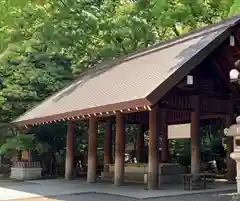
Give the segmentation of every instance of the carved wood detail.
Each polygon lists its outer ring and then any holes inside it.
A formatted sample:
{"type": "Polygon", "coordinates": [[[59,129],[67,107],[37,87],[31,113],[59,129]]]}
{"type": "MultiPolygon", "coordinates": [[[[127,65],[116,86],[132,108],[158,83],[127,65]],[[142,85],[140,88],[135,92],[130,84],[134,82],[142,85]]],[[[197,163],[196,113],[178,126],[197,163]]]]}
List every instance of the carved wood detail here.
{"type": "Polygon", "coordinates": [[[184,110],[190,110],[192,108],[191,105],[191,96],[187,95],[170,94],[166,96],[161,100],[160,107],[168,109],[170,109],[177,110],[175,109],[184,110]]]}
{"type": "Polygon", "coordinates": [[[214,98],[206,98],[201,101],[201,108],[202,112],[207,113],[226,114],[228,114],[230,101],[228,100],[221,100],[214,98]]]}
{"type": "MultiPolygon", "coordinates": [[[[192,111],[193,108],[192,103],[192,96],[190,95],[184,95],[172,94],[165,97],[164,98],[159,106],[165,109],[171,110],[173,111],[178,110],[183,112],[187,112],[192,111]]],[[[211,98],[206,97],[202,97],[201,102],[201,109],[203,113],[211,113],[222,114],[226,114],[228,113],[229,105],[230,104],[229,100],[220,99],[216,97],[209,97],[211,98]]]]}
{"type": "Polygon", "coordinates": [[[186,122],[190,120],[190,112],[186,111],[168,111],[168,123],[175,123],[186,122]]]}
{"type": "Polygon", "coordinates": [[[208,91],[213,92],[215,91],[214,86],[214,84],[212,80],[208,79],[197,79],[197,85],[201,91],[208,91]]]}

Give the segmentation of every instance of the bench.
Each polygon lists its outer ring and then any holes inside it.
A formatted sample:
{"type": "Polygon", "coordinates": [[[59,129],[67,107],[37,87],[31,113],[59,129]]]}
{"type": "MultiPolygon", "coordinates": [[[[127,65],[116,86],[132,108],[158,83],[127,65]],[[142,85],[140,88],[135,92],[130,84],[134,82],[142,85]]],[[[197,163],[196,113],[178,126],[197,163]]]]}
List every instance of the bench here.
{"type": "Polygon", "coordinates": [[[198,173],[194,174],[183,174],[183,184],[184,190],[190,189],[188,190],[193,190],[193,188],[204,188],[204,190],[207,186],[207,183],[212,183],[214,180],[216,174],[212,173],[198,173]]]}

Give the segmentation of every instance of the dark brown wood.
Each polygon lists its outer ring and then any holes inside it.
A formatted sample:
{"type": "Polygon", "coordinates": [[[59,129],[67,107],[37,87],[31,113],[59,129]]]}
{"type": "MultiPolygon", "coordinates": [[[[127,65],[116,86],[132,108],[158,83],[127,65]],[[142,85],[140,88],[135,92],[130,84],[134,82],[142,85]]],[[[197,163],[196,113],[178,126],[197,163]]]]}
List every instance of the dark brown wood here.
{"type": "Polygon", "coordinates": [[[201,105],[201,111],[205,113],[209,113],[222,114],[228,114],[229,110],[229,106],[230,104],[229,100],[221,100],[214,98],[204,98],[203,100],[202,98],[201,105]]]}
{"type": "Polygon", "coordinates": [[[190,112],[186,111],[168,111],[168,123],[173,123],[171,124],[179,122],[186,122],[184,121],[189,122],[190,120],[190,112]]]}
{"type": "Polygon", "coordinates": [[[143,162],[143,158],[144,146],[144,125],[142,124],[138,124],[138,129],[136,139],[136,159],[138,163],[139,163],[143,162]]]}
{"type": "Polygon", "coordinates": [[[135,123],[134,122],[139,124],[139,123],[143,121],[143,122],[146,121],[147,117],[147,113],[148,113],[147,111],[145,112],[131,113],[126,115],[125,113],[124,117],[125,121],[127,122],[131,122],[135,123]]]}
{"type": "MultiPolygon", "coordinates": [[[[192,96],[190,92],[184,92],[177,90],[175,95],[172,91],[163,98],[159,103],[160,108],[168,111],[168,125],[182,123],[187,123],[191,121],[191,112],[193,111],[192,96]]],[[[215,95],[205,94],[201,94],[201,104],[200,108],[201,112],[201,118],[206,119],[208,115],[213,115],[211,114],[220,115],[224,115],[228,114],[229,102],[229,95],[221,95],[219,94],[215,95]]],[[[146,125],[148,121],[149,115],[147,111],[142,112],[128,114],[125,114],[126,122],[130,124],[138,124],[140,123],[146,125]]]]}
{"type": "Polygon", "coordinates": [[[161,123],[160,129],[162,140],[161,158],[161,161],[165,163],[168,162],[169,155],[168,148],[168,128],[167,115],[167,111],[165,110],[160,110],[160,125],[161,123]]]}
{"type": "MultiPolygon", "coordinates": [[[[223,82],[227,82],[231,85],[229,88],[231,93],[237,96],[239,96],[240,89],[238,83],[231,83],[229,77],[229,73],[231,69],[235,68],[235,64],[233,63],[239,59],[240,59],[239,55],[234,55],[235,52],[234,47],[231,47],[227,44],[223,45],[222,44],[221,48],[218,48],[218,50],[215,54],[215,59],[218,65],[218,66],[225,76],[225,81],[223,82]]],[[[238,46],[238,35],[235,35],[235,47],[238,46]]]]}
{"type": "Polygon", "coordinates": [[[183,92],[178,91],[178,93],[175,93],[171,92],[166,95],[160,102],[160,104],[159,104],[161,108],[177,110],[191,111],[192,110],[191,101],[191,95],[193,94],[186,94],[183,92]]]}
{"type": "MultiPolygon", "coordinates": [[[[178,124],[185,123],[190,123],[191,121],[191,112],[189,111],[172,110],[169,110],[165,108],[160,108],[162,109],[166,109],[168,114],[168,125],[178,124]]],[[[148,126],[148,116],[149,116],[148,112],[142,112],[138,114],[136,113],[127,115],[125,123],[130,124],[138,124],[140,123],[144,125],[146,129],[148,126]]],[[[218,114],[210,112],[203,112],[201,109],[201,115],[200,119],[212,119],[216,118],[223,117],[225,118],[226,114],[218,114]]],[[[224,106],[221,107],[225,107],[225,104],[224,106]]],[[[217,100],[216,101],[217,103],[217,100]]]]}
{"type": "MultiPolygon", "coordinates": [[[[193,111],[192,98],[194,95],[194,91],[188,92],[176,90],[177,91],[173,90],[166,95],[164,97],[159,103],[160,107],[164,109],[166,109],[170,111],[189,112],[193,111]]],[[[209,92],[204,92],[201,94],[202,98],[201,109],[202,110],[207,113],[226,114],[228,113],[228,106],[227,108],[229,101],[229,96],[224,94],[220,95],[221,94],[215,94],[212,90],[212,94],[209,94],[209,92]]]]}
{"type": "Polygon", "coordinates": [[[108,172],[108,164],[112,164],[112,121],[110,120],[108,120],[105,125],[105,129],[104,146],[104,172],[108,172]]]}
{"type": "Polygon", "coordinates": [[[213,79],[209,79],[205,77],[196,77],[198,78],[197,81],[198,88],[197,88],[199,92],[205,93],[214,92],[214,83],[213,79]]]}
{"type": "Polygon", "coordinates": [[[87,182],[92,183],[96,182],[97,174],[96,176],[97,160],[97,147],[96,142],[97,140],[98,126],[96,117],[92,117],[89,119],[89,123],[88,136],[89,136],[88,141],[88,160],[87,177],[87,182]]]}
{"type": "Polygon", "coordinates": [[[76,144],[75,127],[75,123],[71,121],[68,121],[67,124],[67,130],[66,147],[66,155],[65,172],[65,179],[66,179],[70,180],[75,178],[74,171],[74,164],[75,154],[76,144]]]}
{"type": "Polygon", "coordinates": [[[124,117],[122,113],[118,112],[116,114],[116,128],[115,147],[115,165],[114,180],[114,184],[117,186],[122,185],[124,182],[124,168],[125,142],[125,126],[124,117]]]}
{"type": "Polygon", "coordinates": [[[191,114],[191,173],[193,174],[198,173],[200,172],[201,160],[201,150],[200,131],[200,97],[198,96],[194,96],[192,100],[194,108],[194,110],[191,114]]]}
{"type": "MultiPolygon", "coordinates": [[[[212,65],[215,65],[216,70],[219,74],[226,87],[231,91],[236,91],[232,84],[231,83],[229,78],[229,74],[225,73],[219,64],[216,58],[214,62],[214,60],[212,61],[212,65]]],[[[224,65],[223,63],[222,65],[224,65]]]]}
{"type": "Polygon", "coordinates": [[[160,125],[158,121],[158,115],[159,109],[157,105],[156,106],[152,108],[152,109],[149,113],[149,143],[148,162],[148,189],[157,189],[158,187],[158,149],[157,151],[158,146],[159,126],[160,125]]]}

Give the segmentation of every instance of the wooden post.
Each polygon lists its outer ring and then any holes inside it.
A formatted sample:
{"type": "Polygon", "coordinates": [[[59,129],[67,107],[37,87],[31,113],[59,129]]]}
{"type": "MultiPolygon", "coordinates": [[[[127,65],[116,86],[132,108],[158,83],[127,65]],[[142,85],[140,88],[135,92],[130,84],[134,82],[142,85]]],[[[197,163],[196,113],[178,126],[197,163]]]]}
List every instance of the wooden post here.
{"type": "Polygon", "coordinates": [[[144,128],[143,124],[139,124],[138,127],[136,139],[136,157],[137,163],[139,163],[143,162],[143,158],[144,144],[144,128]]]}
{"type": "Polygon", "coordinates": [[[158,163],[158,149],[157,151],[158,145],[158,131],[159,133],[158,124],[159,126],[158,117],[158,106],[156,106],[152,108],[152,109],[149,113],[149,142],[148,162],[148,189],[157,189],[158,187],[158,168],[159,170],[158,163]]]}
{"type": "Polygon", "coordinates": [[[75,127],[75,123],[71,121],[68,121],[67,126],[67,130],[66,147],[66,154],[65,171],[65,179],[71,180],[75,178],[74,171],[74,166],[75,154],[76,144],[75,127]]]}
{"type": "MultiPolygon", "coordinates": [[[[234,150],[233,137],[228,136],[227,139],[227,176],[228,182],[233,183],[236,181],[236,164],[235,160],[233,160],[230,156],[231,153],[235,151],[234,150]]],[[[226,117],[226,123],[225,123],[227,128],[231,126],[232,124],[236,123],[234,118],[233,111],[227,116],[226,117]]]]}
{"type": "Polygon", "coordinates": [[[193,174],[198,173],[200,172],[201,162],[201,148],[200,129],[200,100],[199,96],[194,96],[192,97],[193,107],[193,112],[191,112],[191,173],[193,174]]]}
{"type": "Polygon", "coordinates": [[[96,117],[90,117],[89,121],[89,125],[88,136],[89,134],[88,143],[88,160],[87,177],[87,182],[90,183],[95,183],[96,181],[96,176],[97,158],[97,147],[96,142],[97,140],[98,126],[96,117]]]}
{"type": "Polygon", "coordinates": [[[105,128],[104,145],[104,172],[108,172],[109,170],[108,164],[111,164],[112,162],[112,124],[111,120],[108,120],[106,123],[105,128]]]}
{"type": "Polygon", "coordinates": [[[168,126],[167,115],[167,111],[165,110],[161,110],[160,113],[161,114],[160,118],[161,126],[160,126],[162,138],[162,144],[161,157],[161,161],[164,163],[168,162],[168,126]]]}
{"type": "Polygon", "coordinates": [[[114,180],[114,184],[118,186],[123,184],[124,180],[124,171],[125,147],[125,126],[123,114],[122,115],[119,111],[117,114],[116,112],[116,125],[115,150],[115,167],[114,180]]]}

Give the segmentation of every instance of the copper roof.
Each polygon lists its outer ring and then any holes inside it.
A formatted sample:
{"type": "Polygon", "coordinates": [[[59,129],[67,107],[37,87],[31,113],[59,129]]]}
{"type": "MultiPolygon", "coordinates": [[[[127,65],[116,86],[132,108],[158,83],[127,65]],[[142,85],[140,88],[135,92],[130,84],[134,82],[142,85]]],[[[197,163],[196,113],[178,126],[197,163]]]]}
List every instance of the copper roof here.
{"type": "Polygon", "coordinates": [[[201,29],[172,40],[156,45],[152,47],[124,57],[124,58],[112,61],[111,63],[95,71],[87,73],[70,85],[47,99],[12,122],[23,125],[32,124],[91,114],[101,113],[139,107],[149,106],[153,105],[166,93],[174,86],[230,35],[230,28],[239,22],[240,17],[235,17],[201,29]]]}

